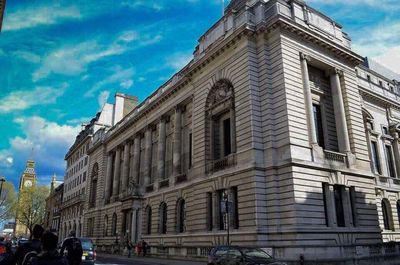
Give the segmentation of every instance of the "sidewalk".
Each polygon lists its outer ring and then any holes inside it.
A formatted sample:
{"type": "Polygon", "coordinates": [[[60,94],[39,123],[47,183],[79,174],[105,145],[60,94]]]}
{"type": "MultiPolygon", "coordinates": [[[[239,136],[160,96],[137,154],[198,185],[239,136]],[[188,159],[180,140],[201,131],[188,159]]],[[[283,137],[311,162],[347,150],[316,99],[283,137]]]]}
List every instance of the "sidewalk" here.
{"type": "Polygon", "coordinates": [[[119,261],[134,262],[134,261],[143,262],[148,264],[165,265],[206,265],[207,261],[200,261],[180,260],[163,258],[145,257],[141,257],[133,256],[130,258],[126,257],[128,256],[117,255],[102,253],[97,253],[97,257],[101,259],[102,258],[110,258],[115,259],[119,261]]]}

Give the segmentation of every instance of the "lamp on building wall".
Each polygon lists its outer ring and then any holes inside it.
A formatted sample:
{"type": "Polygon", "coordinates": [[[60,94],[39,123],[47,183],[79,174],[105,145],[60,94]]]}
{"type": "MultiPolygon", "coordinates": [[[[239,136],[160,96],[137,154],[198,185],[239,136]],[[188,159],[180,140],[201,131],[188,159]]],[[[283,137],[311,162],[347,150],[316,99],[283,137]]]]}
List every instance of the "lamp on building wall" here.
{"type": "Polygon", "coordinates": [[[0,177],[0,200],[1,198],[2,191],[3,185],[3,183],[6,182],[5,178],[4,177],[0,177]]]}

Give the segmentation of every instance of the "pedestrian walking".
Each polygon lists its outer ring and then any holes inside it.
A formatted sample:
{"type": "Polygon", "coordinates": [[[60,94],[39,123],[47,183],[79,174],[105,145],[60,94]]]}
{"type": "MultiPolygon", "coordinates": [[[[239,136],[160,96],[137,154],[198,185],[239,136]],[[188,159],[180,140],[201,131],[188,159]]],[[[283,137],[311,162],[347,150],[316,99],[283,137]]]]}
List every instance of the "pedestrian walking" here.
{"type": "Polygon", "coordinates": [[[145,241],[144,238],[141,242],[142,250],[143,252],[143,256],[146,256],[147,254],[147,249],[148,245],[145,241]]]}
{"type": "Polygon", "coordinates": [[[41,238],[44,232],[44,228],[40,225],[35,225],[33,228],[31,238],[29,241],[18,246],[15,255],[17,259],[16,261],[18,265],[26,265],[26,264],[30,257],[34,256],[41,252],[41,238]],[[26,261],[25,258],[26,254],[28,259],[26,261]]]}
{"type": "Polygon", "coordinates": [[[42,250],[37,256],[31,257],[28,262],[27,260],[27,265],[68,265],[68,263],[66,259],[60,255],[57,251],[57,247],[58,237],[54,233],[47,231],[49,232],[45,232],[41,238],[42,250]]]}
{"type": "Polygon", "coordinates": [[[127,246],[128,254],[128,258],[132,257],[131,256],[133,247],[134,247],[131,241],[129,240],[127,240],[127,246]]]}
{"type": "Polygon", "coordinates": [[[67,252],[66,258],[67,258],[69,265],[80,265],[82,261],[83,250],[82,247],[80,240],[75,236],[75,231],[71,231],[68,238],[67,238],[63,241],[60,253],[62,255],[64,255],[64,250],[68,251],[67,252]]]}

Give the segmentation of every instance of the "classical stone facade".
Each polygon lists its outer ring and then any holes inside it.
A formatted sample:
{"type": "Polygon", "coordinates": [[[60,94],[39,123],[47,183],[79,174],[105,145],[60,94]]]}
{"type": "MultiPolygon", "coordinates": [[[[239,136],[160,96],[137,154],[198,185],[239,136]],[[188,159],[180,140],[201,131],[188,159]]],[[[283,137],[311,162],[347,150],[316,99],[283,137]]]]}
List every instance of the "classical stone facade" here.
{"type": "Polygon", "coordinates": [[[115,95],[115,104],[105,104],[102,109],[89,123],[85,125],[66,155],[65,158],[67,164],[64,181],[63,201],[61,211],[61,218],[60,239],[65,238],[71,230],[75,231],[77,236],[82,236],[82,227],[84,208],[84,202],[92,199],[88,197],[86,190],[89,176],[89,158],[87,154],[89,144],[92,139],[93,134],[100,130],[101,131],[114,125],[118,122],[137,105],[137,98],[119,93],[115,95]]]}
{"type": "Polygon", "coordinates": [[[227,228],[230,228],[230,244],[267,247],[275,257],[295,263],[302,256],[308,261],[330,262],[340,257],[348,261],[381,253],[380,242],[395,239],[400,229],[396,204],[400,189],[398,185],[399,159],[398,125],[400,121],[400,89],[398,84],[363,66],[363,58],[351,50],[351,41],[340,25],[300,1],[273,0],[267,1],[255,0],[251,1],[235,0],[227,8],[224,16],[204,34],[195,50],[193,60],[113,127],[95,134],[89,146],[89,178],[87,188],[90,199],[84,218],[84,235],[93,238],[100,249],[107,250],[118,247],[127,237],[136,243],[141,237],[148,242],[153,255],[206,256],[210,246],[227,243],[227,228]],[[229,201],[229,217],[224,211],[225,200],[229,201]],[[377,156],[381,171],[375,170],[377,156]]]}
{"type": "Polygon", "coordinates": [[[46,213],[44,227],[49,230],[59,235],[61,220],[61,212],[63,201],[64,183],[56,181],[56,176],[53,176],[52,181],[50,187],[50,194],[46,201],[46,213]]]}

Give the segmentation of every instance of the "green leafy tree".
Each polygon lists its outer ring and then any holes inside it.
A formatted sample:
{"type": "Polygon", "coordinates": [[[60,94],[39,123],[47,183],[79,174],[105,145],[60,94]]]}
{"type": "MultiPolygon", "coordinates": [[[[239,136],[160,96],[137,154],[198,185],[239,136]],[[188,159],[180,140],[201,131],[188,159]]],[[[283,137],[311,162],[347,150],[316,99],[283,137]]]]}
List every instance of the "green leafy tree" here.
{"type": "Polygon", "coordinates": [[[10,182],[4,182],[3,184],[1,193],[0,198],[0,220],[6,220],[15,218],[15,213],[14,209],[16,200],[16,194],[14,185],[10,182]]]}
{"type": "Polygon", "coordinates": [[[44,186],[34,186],[32,187],[25,187],[20,191],[19,198],[16,208],[17,218],[18,222],[23,225],[27,227],[30,233],[32,233],[33,227],[35,224],[39,224],[43,225],[45,220],[46,208],[46,199],[49,194],[49,188],[44,186]]]}

